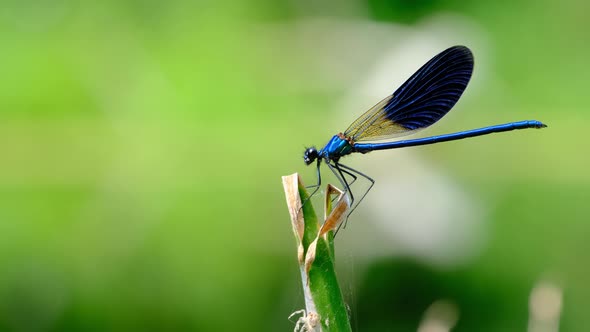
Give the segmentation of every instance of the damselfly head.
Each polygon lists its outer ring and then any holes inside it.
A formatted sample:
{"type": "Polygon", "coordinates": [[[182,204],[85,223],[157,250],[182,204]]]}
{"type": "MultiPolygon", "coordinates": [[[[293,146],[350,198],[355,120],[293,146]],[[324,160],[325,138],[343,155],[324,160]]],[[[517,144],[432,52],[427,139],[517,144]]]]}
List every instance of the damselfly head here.
{"type": "Polygon", "coordinates": [[[309,165],[315,161],[318,157],[318,152],[316,148],[314,147],[306,148],[306,149],[304,153],[304,161],[306,165],[309,165]]]}

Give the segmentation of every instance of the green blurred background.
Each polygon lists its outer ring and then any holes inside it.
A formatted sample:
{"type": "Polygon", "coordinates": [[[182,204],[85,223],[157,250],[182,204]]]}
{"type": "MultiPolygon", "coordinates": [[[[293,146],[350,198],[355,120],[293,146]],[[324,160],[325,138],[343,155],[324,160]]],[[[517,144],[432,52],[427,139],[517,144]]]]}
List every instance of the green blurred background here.
{"type": "Polygon", "coordinates": [[[0,331],[291,331],[295,325],[286,316],[303,307],[295,246],[279,176],[299,171],[307,183],[314,183],[314,169],[303,166],[303,147],[323,144],[369,107],[388,94],[432,56],[450,46],[461,43],[472,48],[476,59],[474,78],[457,108],[436,126],[420,134],[436,134],[518,120],[537,119],[550,125],[543,131],[528,130],[426,147],[349,157],[348,164],[375,176],[377,186],[339,234],[337,263],[355,331],[431,331],[432,320],[455,326],[455,331],[536,331],[534,320],[558,324],[563,331],[585,331],[590,325],[589,205],[590,181],[588,90],[590,47],[589,2],[573,0],[470,2],[451,0],[387,1],[383,0],[355,1],[190,1],[2,1],[0,8],[0,145],[3,156],[0,166],[0,331]]]}

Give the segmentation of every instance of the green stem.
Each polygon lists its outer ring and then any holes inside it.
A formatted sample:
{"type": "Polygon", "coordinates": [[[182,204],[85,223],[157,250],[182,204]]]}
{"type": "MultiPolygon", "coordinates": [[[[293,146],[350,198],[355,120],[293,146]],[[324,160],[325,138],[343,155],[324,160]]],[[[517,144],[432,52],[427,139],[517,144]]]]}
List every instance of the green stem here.
{"type": "MultiPolygon", "coordinates": [[[[317,329],[317,321],[324,332],[333,331],[351,331],[351,328],[346,308],[338,282],[334,267],[333,231],[327,231],[325,236],[319,236],[321,228],[307,192],[296,173],[292,175],[283,177],[283,182],[295,234],[298,244],[298,254],[304,292],[306,301],[307,321],[311,326],[317,329]],[[301,210],[301,202],[307,202],[301,210]]],[[[331,216],[332,208],[331,204],[327,204],[325,215],[331,216]]]]}

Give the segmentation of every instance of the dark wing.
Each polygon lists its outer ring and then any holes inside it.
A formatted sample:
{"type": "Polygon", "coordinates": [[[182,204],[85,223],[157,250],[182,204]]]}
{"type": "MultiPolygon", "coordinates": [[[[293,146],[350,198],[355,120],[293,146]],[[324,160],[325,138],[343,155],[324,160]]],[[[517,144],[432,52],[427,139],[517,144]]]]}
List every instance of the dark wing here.
{"type": "Polygon", "coordinates": [[[355,142],[385,139],[406,135],[420,129],[428,127],[442,118],[456,103],[465,89],[471,77],[473,69],[473,56],[470,50],[464,46],[453,46],[437,55],[425,64],[391,95],[379,102],[351,124],[344,134],[355,142]]]}

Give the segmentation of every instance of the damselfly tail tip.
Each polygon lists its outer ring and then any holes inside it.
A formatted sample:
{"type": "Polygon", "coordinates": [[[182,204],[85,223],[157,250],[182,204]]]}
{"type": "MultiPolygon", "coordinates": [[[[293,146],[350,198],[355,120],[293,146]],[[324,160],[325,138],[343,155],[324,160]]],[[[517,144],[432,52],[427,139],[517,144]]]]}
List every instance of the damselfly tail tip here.
{"type": "Polygon", "coordinates": [[[535,128],[537,129],[546,128],[547,126],[547,125],[539,121],[535,120],[530,120],[529,123],[529,127],[535,128]]]}

